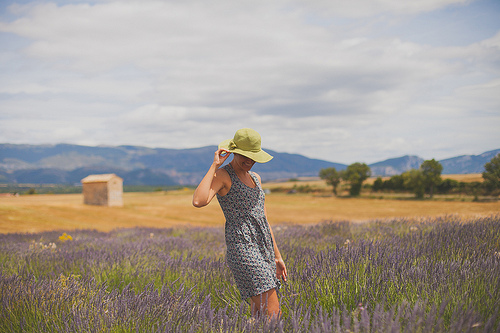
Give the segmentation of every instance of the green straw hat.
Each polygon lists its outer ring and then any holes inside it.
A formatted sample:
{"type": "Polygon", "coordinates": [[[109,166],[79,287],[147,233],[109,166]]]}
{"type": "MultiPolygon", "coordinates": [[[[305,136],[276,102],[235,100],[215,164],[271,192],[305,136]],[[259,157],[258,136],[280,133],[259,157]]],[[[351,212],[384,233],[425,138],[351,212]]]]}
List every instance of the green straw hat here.
{"type": "Polygon", "coordinates": [[[261,148],[261,137],[258,132],[252,129],[248,128],[243,128],[236,132],[233,139],[229,139],[224,141],[220,143],[218,147],[233,153],[239,154],[249,158],[256,162],[261,163],[265,163],[270,161],[273,157],[261,148]]]}

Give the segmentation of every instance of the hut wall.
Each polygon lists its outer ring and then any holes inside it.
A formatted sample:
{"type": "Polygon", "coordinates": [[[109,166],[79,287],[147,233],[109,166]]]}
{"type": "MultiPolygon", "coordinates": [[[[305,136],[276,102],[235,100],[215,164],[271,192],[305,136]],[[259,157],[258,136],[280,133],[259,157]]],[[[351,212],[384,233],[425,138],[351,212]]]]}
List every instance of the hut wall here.
{"type": "Polygon", "coordinates": [[[123,191],[123,182],[120,178],[114,178],[108,182],[108,206],[116,206],[120,207],[123,206],[123,201],[122,197],[123,191]]]}
{"type": "Polygon", "coordinates": [[[107,183],[103,182],[98,183],[84,183],[83,186],[84,204],[93,205],[108,205],[108,188],[107,183]]]}

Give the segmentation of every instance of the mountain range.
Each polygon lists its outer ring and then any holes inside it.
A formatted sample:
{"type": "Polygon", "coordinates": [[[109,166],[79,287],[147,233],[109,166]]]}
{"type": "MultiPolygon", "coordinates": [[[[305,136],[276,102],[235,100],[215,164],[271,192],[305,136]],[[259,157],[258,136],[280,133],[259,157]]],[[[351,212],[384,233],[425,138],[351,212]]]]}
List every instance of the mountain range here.
{"type": "MultiPolygon", "coordinates": [[[[187,149],[150,148],[135,146],[100,146],[96,147],[66,144],[48,145],[0,144],[0,183],[21,184],[79,184],[81,179],[90,174],[114,173],[123,178],[125,185],[195,185],[201,180],[213,160],[213,155],[217,148],[216,146],[187,149]]],[[[320,169],[331,167],[341,170],[347,168],[346,164],[308,158],[301,155],[278,152],[266,149],[274,158],[272,163],[256,164],[253,169],[260,174],[264,181],[305,177],[317,177],[320,169]]],[[[439,161],[443,166],[443,174],[482,173],[485,164],[500,151],[499,149],[476,155],[465,155],[439,161]]],[[[369,165],[373,175],[388,176],[396,175],[413,168],[417,170],[424,159],[417,156],[405,156],[397,158],[389,159],[369,165]]]]}

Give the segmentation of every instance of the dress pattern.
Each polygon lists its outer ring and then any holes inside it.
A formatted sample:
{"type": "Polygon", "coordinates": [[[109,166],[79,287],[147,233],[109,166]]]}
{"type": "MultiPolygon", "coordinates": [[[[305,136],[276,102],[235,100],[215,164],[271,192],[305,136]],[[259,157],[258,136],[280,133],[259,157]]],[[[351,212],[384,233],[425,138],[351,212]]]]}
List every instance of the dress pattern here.
{"type": "Polygon", "coordinates": [[[226,261],[233,274],[242,299],[247,301],[249,297],[258,295],[274,288],[279,288],[279,282],[276,276],[276,268],[274,248],[270,230],[264,211],[265,196],[260,183],[254,173],[249,172],[256,185],[253,189],[243,183],[238,177],[229,163],[223,167],[228,173],[232,183],[229,191],[225,196],[216,195],[226,220],[225,227],[225,237],[227,250],[226,255],[226,261]]]}

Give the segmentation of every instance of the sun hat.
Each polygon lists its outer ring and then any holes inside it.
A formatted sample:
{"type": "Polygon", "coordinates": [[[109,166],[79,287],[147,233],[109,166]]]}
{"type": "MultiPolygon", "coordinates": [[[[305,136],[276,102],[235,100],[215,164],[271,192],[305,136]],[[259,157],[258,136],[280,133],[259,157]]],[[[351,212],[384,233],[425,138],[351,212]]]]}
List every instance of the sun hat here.
{"type": "Polygon", "coordinates": [[[258,132],[252,129],[248,128],[244,128],[238,130],[235,134],[233,139],[229,139],[224,141],[220,143],[218,147],[233,153],[239,154],[249,158],[258,163],[265,163],[270,161],[273,157],[261,148],[261,137],[258,132]]]}

